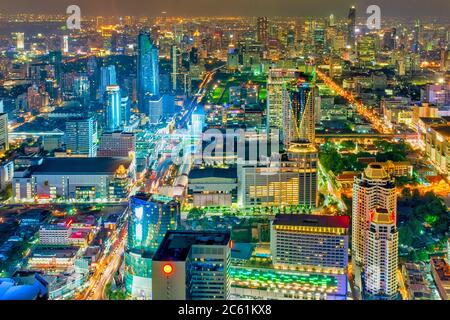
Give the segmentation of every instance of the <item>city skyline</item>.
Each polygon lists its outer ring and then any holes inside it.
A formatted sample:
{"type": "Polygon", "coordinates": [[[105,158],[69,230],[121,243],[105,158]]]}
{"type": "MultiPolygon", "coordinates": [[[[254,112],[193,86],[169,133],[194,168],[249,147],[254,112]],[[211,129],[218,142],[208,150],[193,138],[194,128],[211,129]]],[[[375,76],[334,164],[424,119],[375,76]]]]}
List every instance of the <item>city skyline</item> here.
{"type": "Polygon", "coordinates": [[[318,0],[313,2],[305,0],[282,0],[275,2],[271,0],[232,0],[224,2],[205,0],[194,0],[190,1],[178,0],[168,0],[164,1],[154,0],[150,1],[134,0],[127,1],[117,0],[103,0],[97,1],[79,0],[75,1],[69,0],[58,0],[56,6],[54,0],[42,0],[38,2],[30,2],[26,0],[18,0],[13,3],[9,2],[0,3],[0,11],[6,13],[48,13],[65,15],[66,8],[70,5],[79,5],[83,14],[88,15],[121,16],[125,15],[146,16],[238,16],[305,17],[309,16],[324,17],[333,14],[338,18],[343,18],[347,16],[348,12],[346,8],[352,5],[357,6],[357,17],[361,18],[366,16],[366,8],[372,5],[379,5],[382,11],[382,15],[386,17],[399,17],[406,18],[417,17],[428,18],[433,17],[448,18],[446,12],[450,11],[450,3],[439,0],[430,0],[426,2],[417,0],[408,1],[407,5],[399,1],[379,0],[375,1],[367,0],[340,0],[336,1],[318,0]]]}
{"type": "Polygon", "coordinates": [[[11,7],[21,14],[0,13],[0,300],[109,300],[111,305],[118,300],[172,300],[173,305],[186,300],[178,315],[199,311],[212,315],[221,311],[208,307],[212,300],[220,300],[239,316],[278,313],[271,304],[307,300],[331,301],[336,300],[450,300],[450,21],[446,18],[405,18],[409,13],[434,14],[450,9],[434,0],[399,4],[380,1],[382,21],[365,21],[367,1],[256,1],[216,3],[202,0],[154,2],[80,1],[81,21],[66,24],[65,1],[43,1],[25,8],[20,0],[11,7]],[[203,300],[201,309],[190,306],[191,300],[203,300]],[[49,12],[51,3],[58,14],[39,14],[39,10],[49,12]]]}

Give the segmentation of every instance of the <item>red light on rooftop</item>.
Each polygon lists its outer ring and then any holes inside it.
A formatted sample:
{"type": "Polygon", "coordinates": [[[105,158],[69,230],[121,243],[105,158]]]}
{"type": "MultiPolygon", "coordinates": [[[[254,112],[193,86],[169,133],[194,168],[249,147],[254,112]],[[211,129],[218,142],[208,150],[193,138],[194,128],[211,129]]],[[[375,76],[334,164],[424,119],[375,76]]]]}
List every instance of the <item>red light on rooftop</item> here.
{"type": "Polygon", "coordinates": [[[174,269],[172,265],[170,264],[166,264],[163,266],[163,270],[164,274],[168,275],[172,274],[174,269]]]}

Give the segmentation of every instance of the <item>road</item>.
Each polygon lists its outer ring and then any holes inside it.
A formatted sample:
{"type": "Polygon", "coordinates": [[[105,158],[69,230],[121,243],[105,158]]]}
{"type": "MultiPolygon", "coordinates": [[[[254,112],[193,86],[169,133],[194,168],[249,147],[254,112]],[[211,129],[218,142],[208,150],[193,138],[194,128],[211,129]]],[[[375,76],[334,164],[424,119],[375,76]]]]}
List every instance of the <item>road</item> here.
{"type": "Polygon", "coordinates": [[[357,100],[355,96],[349,92],[345,90],[340,86],[333,81],[332,79],[322,72],[316,69],[316,73],[319,79],[323,81],[327,86],[356,107],[356,111],[366,120],[371,123],[375,130],[381,133],[391,133],[392,130],[386,126],[377,114],[376,114],[361,102],[357,100]]]}

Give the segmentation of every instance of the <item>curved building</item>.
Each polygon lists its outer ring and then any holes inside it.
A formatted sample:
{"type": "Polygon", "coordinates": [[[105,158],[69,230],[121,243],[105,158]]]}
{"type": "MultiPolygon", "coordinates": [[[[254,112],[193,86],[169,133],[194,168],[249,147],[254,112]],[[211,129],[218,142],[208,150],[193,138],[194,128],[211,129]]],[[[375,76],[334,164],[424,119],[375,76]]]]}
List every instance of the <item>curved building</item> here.
{"type": "Polygon", "coordinates": [[[129,208],[131,212],[128,224],[128,240],[125,255],[125,283],[128,294],[135,298],[142,299],[152,299],[152,258],[159,246],[168,230],[176,230],[180,220],[180,204],[172,198],[159,195],[138,194],[130,198],[129,208]]]}

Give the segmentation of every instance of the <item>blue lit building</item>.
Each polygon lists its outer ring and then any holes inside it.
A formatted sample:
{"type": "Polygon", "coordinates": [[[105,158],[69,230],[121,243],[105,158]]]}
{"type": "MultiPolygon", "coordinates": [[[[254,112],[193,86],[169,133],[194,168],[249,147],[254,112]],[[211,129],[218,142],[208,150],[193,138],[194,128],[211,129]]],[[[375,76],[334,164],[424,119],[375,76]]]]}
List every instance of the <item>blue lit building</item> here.
{"type": "Polygon", "coordinates": [[[115,66],[111,65],[100,68],[102,69],[101,70],[100,83],[100,88],[99,92],[100,96],[100,102],[104,101],[106,91],[108,86],[113,86],[117,85],[117,79],[115,66]]]}
{"type": "Polygon", "coordinates": [[[105,115],[106,131],[115,131],[121,128],[122,120],[121,112],[122,110],[122,104],[120,87],[116,85],[114,86],[108,86],[106,89],[105,115]]]}
{"type": "Polygon", "coordinates": [[[180,220],[180,204],[172,198],[159,195],[138,194],[130,198],[129,208],[131,212],[128,227],[128,239],[125,257],[125,283],[127,292],[135,298],[146,299],[152,299],[152,259],[159,246],[168,230],[176,230],[180,220]]]}
{"type": "Polygon", "coordinates": [[[141,31],[138,37],[137,60],[137,80],[138,102],[139,110],[143,113],[147,113],[148,109],[147,105],[149,99],[160,96],[159,82],[158,49],[153,45],[149,31],[141,31]]]}

